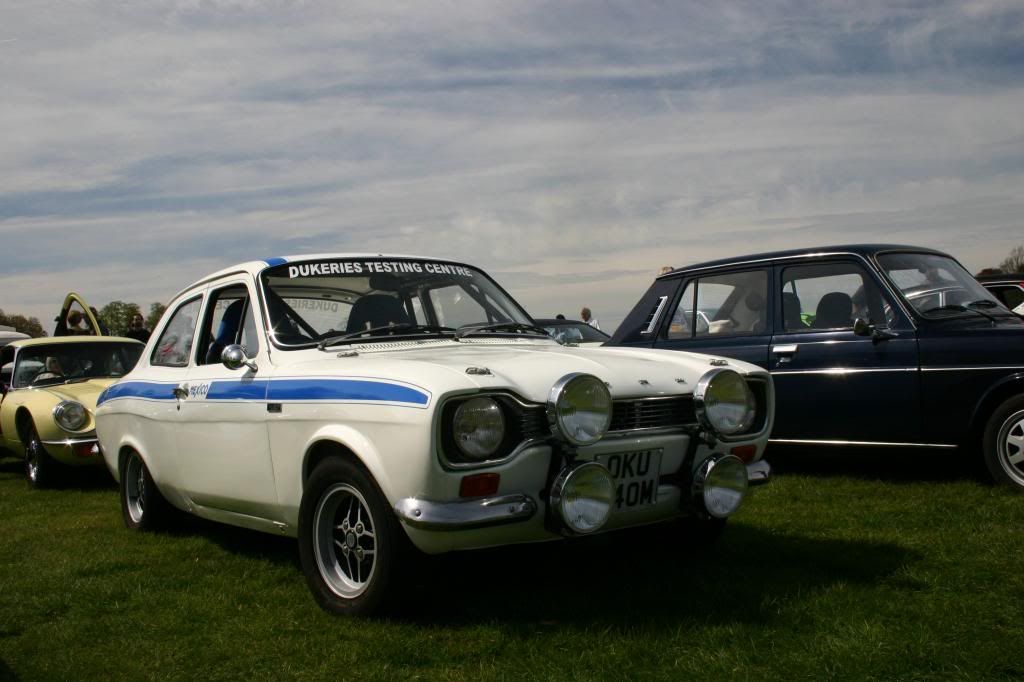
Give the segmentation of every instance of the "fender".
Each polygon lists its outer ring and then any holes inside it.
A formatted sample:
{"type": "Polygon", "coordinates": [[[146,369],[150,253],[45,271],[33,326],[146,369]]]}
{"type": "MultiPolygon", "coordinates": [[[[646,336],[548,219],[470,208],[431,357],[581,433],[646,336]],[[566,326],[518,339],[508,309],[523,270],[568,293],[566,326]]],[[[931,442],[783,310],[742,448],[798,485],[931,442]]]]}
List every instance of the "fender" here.
{"type": "MultiPolygon", "coordinates": [[[[392,481],[382,465],[379,451],[365,435],[356,429],[344,424],[329,424],[323,426],[312,434],[305,444],[302,465],[297,477],[298,487],[293,489],[298,490],[300,499],[306,479],[311,472],[308,468],[309,459],[314,447],[319,443],[326,441],[337,443],[351,452],[370,473],[388,500],[395,499],[392,481]]],[[[279,485],[284,482],[287,487],[289,482],[278,479],[279,485]]],[[[280,473],[275,457],[275,470],[280,473]]],[[[279,496],[283,495],[279,486],[279,496]]]]}
{"type": "Polygon", "coordinates": [[[166,470],[154,465],[154,460],[139,440],[135,434],[126,433],[113,449],[109,449],[105,444],[101,443],[104,460],[108,469],[116,482],[120,485],[120,467],[122,453],[127,449],[133,450],[140,456],[162,495],[169,502],[174,506],[182,510],[188,510],[188,503],[176,486],[172,484],[173,476],[169,476],[166,470]]]}
{"type": "Polygon", "coordinates": [[[970,419],[970,428],[967,439],[984,427],[985,421],[998,404],[1013,394],[1024,394],[1024,370],[1001,378],[986,390],[975,406],[970,419]]]}

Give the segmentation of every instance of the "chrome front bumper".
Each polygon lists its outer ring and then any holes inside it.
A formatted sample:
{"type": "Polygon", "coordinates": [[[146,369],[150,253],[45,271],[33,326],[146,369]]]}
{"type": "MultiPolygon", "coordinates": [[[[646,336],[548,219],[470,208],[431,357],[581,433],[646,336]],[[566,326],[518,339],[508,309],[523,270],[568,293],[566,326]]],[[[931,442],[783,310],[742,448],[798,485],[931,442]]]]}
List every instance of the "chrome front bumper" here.
{"type": "Polygon", "coordinates": [[[538,508],[536,503],[531,497],[521,494],[514,494],[498,497],[452,502],[438,502],[414,498],[402,498],[395,506],[395,512],[402,521],[411,527],[429,530],[465,530],[525,521],[533,517],[538,508]]]}
{"type": "MultiPolygon", "coordinates": [[[[496,497],[448,502],[439,502],[412,497],[399,500],[394,509],[399,519],[412,528],[449,531],[474,529],[527,521],[535,515],[538,509],[537,503],[532,497],[522,494],[513,494],[496,497]]],[[[771,477],[771,468],[768,462],[762,460],[747,465],[748,485],[754,487],[768,483],[771,477]]]]}

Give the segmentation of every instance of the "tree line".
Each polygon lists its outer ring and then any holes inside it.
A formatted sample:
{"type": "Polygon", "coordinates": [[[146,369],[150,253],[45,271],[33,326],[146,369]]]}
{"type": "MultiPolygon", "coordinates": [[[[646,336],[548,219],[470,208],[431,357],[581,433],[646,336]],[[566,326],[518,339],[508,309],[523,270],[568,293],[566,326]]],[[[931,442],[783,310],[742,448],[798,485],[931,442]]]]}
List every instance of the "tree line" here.
{"type": "Polygon", "coordinates": [[[1009,274],[1024,273],[1024,245],[1020,245],[1013,248],[1005,259],[1000,263],[998,267],[992,267],[986,268],[977,273],[977,276],[981,276],[999,274],[1009,274]]]}
{"type": "MultiPolygon", "coordinates": [[[[125,335],[130,328],[130,322],[133,316],[137,314],[143,315],[145,319],[145,327],[152,331],[167,307],[161,303],[150,303],[148,314],[143,314],[139,304],[116,300],[107,304],[98,310],[99,320],[108,328],[110,335],[121,336],[125,335]]],[[[11,326],[17,331],[33,337],[43,337],[48,335],[38,318],[25,316],[20,314],[7,314],[0,308],[0,326],[11,326]]]]}

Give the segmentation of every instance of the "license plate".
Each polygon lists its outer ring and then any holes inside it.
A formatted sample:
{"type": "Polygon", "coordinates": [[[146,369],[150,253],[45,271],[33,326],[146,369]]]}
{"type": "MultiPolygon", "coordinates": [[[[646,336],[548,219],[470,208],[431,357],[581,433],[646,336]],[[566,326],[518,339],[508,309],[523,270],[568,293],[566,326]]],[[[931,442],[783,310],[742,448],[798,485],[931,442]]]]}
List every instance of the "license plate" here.
{"type": "Polygon", "coordinates": [[[653,506],[656,502],[662,449],[652,449],[632,452],[601,455],[596,460],[607,468],[616,482],[616,500],[614,510],[625,511],[653,506]]]}

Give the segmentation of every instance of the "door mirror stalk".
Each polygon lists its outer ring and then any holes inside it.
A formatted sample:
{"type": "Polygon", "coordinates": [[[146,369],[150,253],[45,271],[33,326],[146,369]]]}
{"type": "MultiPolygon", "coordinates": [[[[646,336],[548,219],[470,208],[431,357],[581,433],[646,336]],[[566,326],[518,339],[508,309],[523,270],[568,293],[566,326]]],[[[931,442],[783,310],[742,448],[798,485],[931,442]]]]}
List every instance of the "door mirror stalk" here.
{"type": "Polygon", "coordinates": [[[237,370],[246,367],[254,373],[258,370],[257,364],[251,359],[247,357],[245,350],[241,345],[236,344],[232,344],[225,347],[221,354],[221,360],[224,366],[231,370],[237,370]]]}
{"type": "Polygon", "coordinates": [[[885,326],[877,326],[872,324],[863,318],[857,318],[854,322],[853,330],[856,336],[870,336],[875,343],[897,337],[897,335],[885,326]]]}

